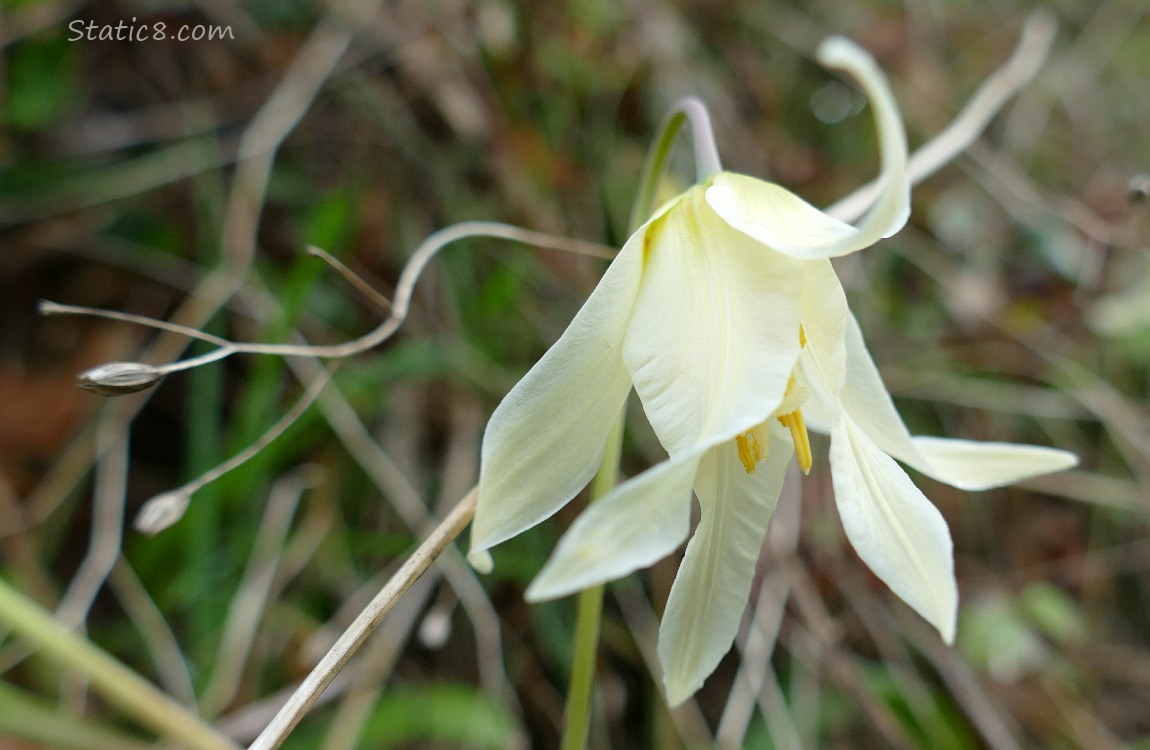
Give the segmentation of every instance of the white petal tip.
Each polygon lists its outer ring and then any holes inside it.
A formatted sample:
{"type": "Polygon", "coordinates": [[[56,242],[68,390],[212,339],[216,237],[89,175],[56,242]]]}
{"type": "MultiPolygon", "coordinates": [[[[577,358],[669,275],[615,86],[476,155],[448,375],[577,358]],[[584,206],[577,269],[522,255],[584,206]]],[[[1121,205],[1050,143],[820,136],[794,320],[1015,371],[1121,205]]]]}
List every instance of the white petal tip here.
{"type": "Polygon", "coordinates": [[[883,234],[883,238],[888,238],[895,235],[904,227],[910,218],[911,210],[909,200],[899,207],[894,215],[890,219],[889,229],[883,234]]]}
{"type": "Polygon", "coordinates": [[[578,590],[568,585],[563,585],[563,581],[553,581],[546,577],[546,569],[534,579],[525,592],[524,597],[526,601],[534,603],[553,600],[574,593],[578,590]]]}
{"type": "Polygon", "coordinates": [[[939,629],[939,634],[942,640],[949,646],[953,646],[955,641],[956,633],[956,621],[957,613],[951,617],[945,628],[939,629]]]}
{"type": "Polygon", "coordinates": [[[526,589],[524,597],[528,602],[540,602],[553,600],[565,597],[618,578],[632,571],[606,573],[593,562],[598,558],[586,552],[581,553],[564,550],[561,542],[552,557],[526,589]]]}
{"type": "Polygon", "coordinates": [[[1049,449],[1051,452],[1051,464],[1055,467],[1051,471],[1062,471],[1071,469],[1077,467],[1080,462],[1079,456],[1071,452],[1059,449],[1049,449]]]}
{"type": "Polygon", "coordinates": [[[670,685],[665,682],[664,686],[668,708],[674,709],[686,701],[702,687],[702,683],[689,687],[682,685],[670,685]]]}
{"type": "Polygon", "coordinates": [[[953,599],[955,605],[951,606],[940,602],[936,604],[937,611],[929,611],[912,606],[916,613],[935,629],[940,639],[948,646],[953,646],[956,638],[957,618],[957,599],[953,599]]]}
{"type": "Polygon", "coordinates": [[[915,436],[910,439],[915,449],[926,459],[926,463],[914,467],[938,480],[967,491],[980,491],[1012,484],[1032,478],[1074,468],[1079,462],[1077,455],[1068,451],[1043,446],[915,436]]]}
{"type": "Polygon", "coordinates": [[[467,559],[473,569],[482,574],[488,574],[492,572],[494,566],[491,554],[485,548],[468,552],[467,559]]]}
{"type": "Polygon", "coordinates": [[[958,600],[957,581],[953,579],[939,585],[940,600],[934,603],[932,610],[921,610],[920,613],[937,631],[941,640],[949,646],[953,646],[955,641],[958,617],[958,600]]]}

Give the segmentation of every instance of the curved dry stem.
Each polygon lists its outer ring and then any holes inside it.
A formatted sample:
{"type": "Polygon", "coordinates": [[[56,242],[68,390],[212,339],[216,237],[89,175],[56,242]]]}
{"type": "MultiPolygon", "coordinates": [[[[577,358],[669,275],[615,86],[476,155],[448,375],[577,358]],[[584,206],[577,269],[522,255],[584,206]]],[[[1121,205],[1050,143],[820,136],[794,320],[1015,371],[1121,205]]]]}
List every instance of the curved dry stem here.
{"type": "Polygon", "coordinates": [[[160,686],[170,695],[184,705],[191,707],[196,706],[196,695],[188,662],[168,621],[125,557],[120,556],[112,570],[109,579],[110,588],[140,636],[142,645],[148,653],[160,686]]]}
{"type": "Polygon", "coordinates": [[[416,283],[429,263],[441,249],[456,241],[477,237],[501,238],[544,247],[600,257],[613,257],[613,251],[607,252],[600,245],[557,237],[496,222],[475,221],[456,224],[433,233],[419,245],[401,272],[390,316],[372,331],[351,341],[335,345],[251,344],[236,343],[199,357],[172,364],[165,368],[168,372],[185,369],[221,359],[236,353],[343,358],[374,348],[388,339],[400,328],[406,319],[416,283]]]}
{"type": "Polygon", "coordinates": [[[139,324],[192,336],[215,344],[218,348],[199,356],[153,367],[156,374],[165,375],[218,361],[238,353],[289,356],[304,356],[331,359],[345,358],[374,348],[392,336],[406,320],[415,285],[428,264],[442,248],[459,240],[478,237],[503,239],[546,248],[607,259],[614,257],[615,251],[594,243],[551,235],[497,222],[471,221],[453,225],[433,233],[418,246],[401,273],[390,315],[372,331],[350,341],[334,345],[270,344],[235,342],[181,326],[145,317],[93,308],[63,305],[46,301],[41,303],[41,312],[45,314],[86,314],[139,324]]]}

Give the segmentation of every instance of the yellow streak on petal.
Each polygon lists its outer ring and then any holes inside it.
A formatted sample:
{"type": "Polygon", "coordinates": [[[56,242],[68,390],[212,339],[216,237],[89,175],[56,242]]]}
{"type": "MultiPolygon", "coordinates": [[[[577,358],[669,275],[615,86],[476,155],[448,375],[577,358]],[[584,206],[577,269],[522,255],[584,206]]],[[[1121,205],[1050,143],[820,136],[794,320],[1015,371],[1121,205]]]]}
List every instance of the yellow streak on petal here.
{"type": "Polygon", "coordinates": [[[800,348],[806,347],[807,341],[804,328],[800,322],[799,328],[799,332],[800,348]]]}
{"type": "Polygon", "coordinates": [[[794,444],[796,459],[804,475],[808,475],[813,463],[813,459],[809,442],[809,437],[801,411],[797,410],[788,414],[778,417],[779,422],[789,429],[794,444]]]}

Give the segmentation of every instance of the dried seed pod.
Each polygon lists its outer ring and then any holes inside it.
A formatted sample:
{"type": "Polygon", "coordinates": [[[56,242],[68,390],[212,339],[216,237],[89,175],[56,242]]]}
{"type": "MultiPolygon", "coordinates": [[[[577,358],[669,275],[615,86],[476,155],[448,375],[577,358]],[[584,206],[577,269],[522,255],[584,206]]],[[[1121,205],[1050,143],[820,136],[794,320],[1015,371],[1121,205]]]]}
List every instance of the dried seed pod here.
{"type": "Polygon", "coordinates": [[[163,371],[150,365],[136,362],[113,362],[98,366],[81,373],[78,377],[82,388],[107,396],[124,395],[144,390],[157,384],[163,377],[163,371]]]}

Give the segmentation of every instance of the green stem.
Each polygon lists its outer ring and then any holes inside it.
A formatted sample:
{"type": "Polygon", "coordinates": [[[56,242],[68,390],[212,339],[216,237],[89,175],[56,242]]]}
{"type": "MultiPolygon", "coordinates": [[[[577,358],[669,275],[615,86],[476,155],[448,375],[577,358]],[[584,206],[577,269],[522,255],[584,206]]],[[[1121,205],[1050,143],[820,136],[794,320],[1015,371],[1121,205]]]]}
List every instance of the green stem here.
{"type": "MultiPolygon", "coordinates": [[[[562,750],[582,750],[586,748],[590,725],[591,704],[599,636],[604,587],[598,584],[579,593],[577,608],[577,618],[572,669],[568,687],[562,750]]],[[[621,413],[609,434],[600,466],[591,484],[591,503],[610,492],[615,485],[621,455],[624,414],[621,413]]]]}
{"type": "MultiPolygon", "coordinates": [[[[703,181],[722,170],[708,113],[701,101],[693,97],[687,97],[677,102],[665,119],[643,169],[639,189],[630,218],[629,234],[637,231],[653,212],[659,183],[666,169],[674,139],[685,122],[689,122],[692,131],[698,181],[703,181]]],[[[568,688],[562,750],[585,750],[589,734],[591,703],[599,636],[604,588],[599,584],[580,592],[577,604],[577,617],[572,670],[568,688]]],[[[625,409],[617,419],[608,437],[600,465],[591,484],[591,503],[613,490],[618,475],[625,418],[625,409]]]]}
{"type": "Polygon", "coordinates": [[[90,680],[94,689],[110,702],[115,704],[144,725],[195,750],[236,750],[236,745],[139,675],[105,652],[71,632],[33,601],[0,578],[0,622],[9,626],[15,634],[39,648],[44,654],[67,668],[79,670],[90,680]]]}
{"type": "Polygon", "coordinates": [[[676,102],[663,121],[657,138],[650,152],[641,176],[638,195],[634,203],[630,219],[630,233],[636,231],[653,212],[658,186],[666,167],[674,141],[684,123],[690,123],[692,134],[692,143],[696,159],[696,181],[701,182],[723,170],[715,141],[709,114],[701,101],[693,97],[687,97],[676,102]]]}

